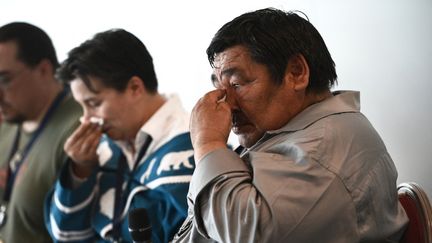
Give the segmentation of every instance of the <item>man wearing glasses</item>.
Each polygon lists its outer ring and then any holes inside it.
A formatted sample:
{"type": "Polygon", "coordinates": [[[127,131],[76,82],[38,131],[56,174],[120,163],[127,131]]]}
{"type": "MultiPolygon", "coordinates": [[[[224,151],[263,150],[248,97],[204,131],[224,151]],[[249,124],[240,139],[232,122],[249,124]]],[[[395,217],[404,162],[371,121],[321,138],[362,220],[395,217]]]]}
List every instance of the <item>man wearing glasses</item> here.
{"type": "Polygon", "coordinates": [[[50,238],[44,226],[43,209],[43,201],[48,190],[52,187],[59,169],[66,157],[63,148],[64,141],[78,125],[78,119],[82,113],[80,107],[72,98],[69,91],[54,77],[55,69],[59,66],[54,47],[48,35],[41,29],[28,23],[14,22],[0,27],[0,116],[2,120],[0,128],[0,242],[49,242],[50,238]]]}

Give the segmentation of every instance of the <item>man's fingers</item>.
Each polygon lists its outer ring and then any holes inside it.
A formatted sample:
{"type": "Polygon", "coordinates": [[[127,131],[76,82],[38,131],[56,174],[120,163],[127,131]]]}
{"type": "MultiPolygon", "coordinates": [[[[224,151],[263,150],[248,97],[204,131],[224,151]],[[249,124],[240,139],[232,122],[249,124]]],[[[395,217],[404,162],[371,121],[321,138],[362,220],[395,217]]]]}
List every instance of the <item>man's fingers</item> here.
{"type": "Polygon", "coordinates": [[[102,135],[98,132],[93,132],[95,133],[90,134],[83,143],[79,146],[79,150],[83,153],[95,153],[100,139],[100,135],[102,135]]]}
{"type": "Polygon", "coordinates": [[[83,123],[75,130],[67,140],[65,144],[65,146],[71,147],[81,143],[89,136],[95,132],[100,133],[100,130],[96,124],[88,123],[83,123]]]}
{"type": "Polygon", "coordinates": [[[201,102],[208,103],[206,102],[214,104],[222,102],[226,100],[226,90],[220,89],[216,89],[205,94],[200,100],[201,102]]]}

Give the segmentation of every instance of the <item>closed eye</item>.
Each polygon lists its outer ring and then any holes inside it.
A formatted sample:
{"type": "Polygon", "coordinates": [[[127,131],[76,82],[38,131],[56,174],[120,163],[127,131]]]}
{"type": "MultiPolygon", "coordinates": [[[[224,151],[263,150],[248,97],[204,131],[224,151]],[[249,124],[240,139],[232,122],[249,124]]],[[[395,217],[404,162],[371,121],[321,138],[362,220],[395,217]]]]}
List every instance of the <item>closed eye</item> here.
{"type": "Polygon", "coordinates": [[[90,99],[88,100],[86,100],[85,103],[89,108],[95,108],[101,105],[102,102],[100,100],[90,99]]]}
{"type": "Polygon", "coordinates": [[[237,83],[232,83],[229,85],[235,89],[240,87],[241,85],[237,83]]]}

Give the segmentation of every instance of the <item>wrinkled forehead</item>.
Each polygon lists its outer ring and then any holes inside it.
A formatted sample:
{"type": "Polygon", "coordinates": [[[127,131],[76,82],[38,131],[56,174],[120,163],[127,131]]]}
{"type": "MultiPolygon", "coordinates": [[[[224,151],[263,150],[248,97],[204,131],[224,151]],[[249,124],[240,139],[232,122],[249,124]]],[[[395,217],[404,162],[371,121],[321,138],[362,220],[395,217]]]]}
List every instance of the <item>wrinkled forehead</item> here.
{"type": "Polygon", "coordinates": [[[249,53],[247,48],[243,46],[238,45],[238,46],[231,47],[215,55],[215,58],[213,64],[213,72],[216,76],[216,77],[220,79],[223,74],[228,70],[235,68],[238,66],[244,65],[252,61],[252,60],[249,53]]]}

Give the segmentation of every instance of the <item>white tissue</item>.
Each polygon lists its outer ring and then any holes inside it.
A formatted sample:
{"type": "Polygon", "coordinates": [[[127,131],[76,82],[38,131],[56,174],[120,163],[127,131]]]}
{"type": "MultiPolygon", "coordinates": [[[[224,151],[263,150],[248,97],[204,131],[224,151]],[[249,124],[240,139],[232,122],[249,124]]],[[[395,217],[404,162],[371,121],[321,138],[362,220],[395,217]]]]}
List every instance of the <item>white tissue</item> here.
{"type": "Polygon", "coordinates": [[[226,100],[226,95],[225,93],[224,97],[223,97],[216,102],[218,103],[225,102],[226,100]]]}
{"type": "MultiPolygon", "coordinates": [[[[89,122],[90,120],[90,123],[96,124],[100,126],[103,126],[104,122],[103,118],[95,117],[90,117],[89,122]]],[[[80,117],[80,119],[79,119],[82,124],[84,121],[84,117],[80,117]]]]}

